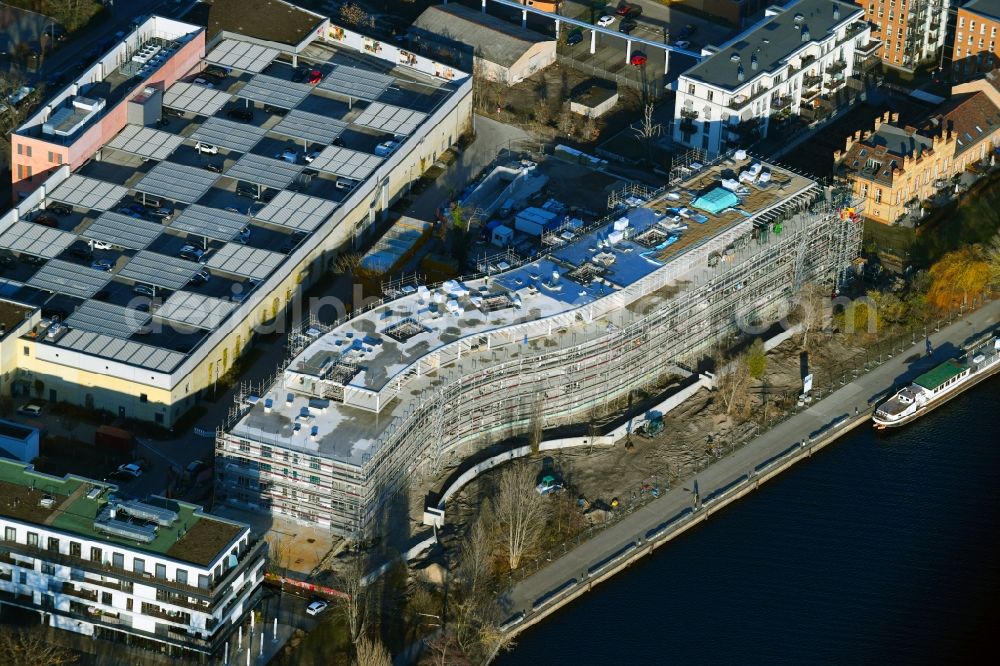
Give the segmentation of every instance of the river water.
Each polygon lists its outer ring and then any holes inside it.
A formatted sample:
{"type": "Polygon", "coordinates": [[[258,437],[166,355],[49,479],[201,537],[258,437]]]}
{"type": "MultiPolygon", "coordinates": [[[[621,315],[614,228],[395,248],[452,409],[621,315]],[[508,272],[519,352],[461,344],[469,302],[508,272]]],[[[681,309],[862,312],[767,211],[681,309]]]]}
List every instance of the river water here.
{"type": "Polygon", "coordinates": [[[520,636],[514,650],[501,656],[496,664],[571,664],[575,666],[631,664],[748,664],[961,663],[994,653],[1000,621],[1000,523],[1000,377],[991,379],[904,429],[885,436],[861,427],[665,546],[520,636]]]}

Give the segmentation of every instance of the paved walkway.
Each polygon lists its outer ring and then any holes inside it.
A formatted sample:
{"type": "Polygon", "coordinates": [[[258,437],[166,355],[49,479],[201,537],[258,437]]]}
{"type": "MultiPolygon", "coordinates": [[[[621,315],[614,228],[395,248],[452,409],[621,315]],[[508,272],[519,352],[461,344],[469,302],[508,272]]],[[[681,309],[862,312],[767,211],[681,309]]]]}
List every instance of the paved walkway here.
{"type": "MultiPolygon", "coordinates": [[[[1000,320],[1000,300],[996,300],[929,337],[935,348],[931,357],[925,357],[925,341],[921,340],[879,367],[849,383],[806,410],[788,419],[737,451],[700,472],[696,477],[702,498],[751,472],[757,465],[782,452],[841,415],[868,412],[871,408],[869,403],[890,388],[896,386],[952,356],[958,348],[987,331],[1000,320]]],[[[501,603],[508,614],[524,612],[527,616],[534,602],[573,579],[582,580],[590,567],[621,550],[693,504],[691,489],[693,479],[672,490],[516,584],[501,603]]]]}

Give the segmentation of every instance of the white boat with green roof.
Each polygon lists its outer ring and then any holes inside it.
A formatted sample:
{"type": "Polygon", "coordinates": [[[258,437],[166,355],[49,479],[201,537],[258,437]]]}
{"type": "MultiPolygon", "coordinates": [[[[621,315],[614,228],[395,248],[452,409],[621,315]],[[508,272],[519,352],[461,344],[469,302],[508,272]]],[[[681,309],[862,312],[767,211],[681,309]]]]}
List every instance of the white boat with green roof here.
{"type": "Polygon", "coordinates": [[[879,430],[902,426],[913,421],[991,375],[1000,368],[1000,337],[992,336],[989,340],[975,346],[962,356],[948,360],[914,379],[912,383],[878,406],[873,416],[873,426],[879,430]]]}

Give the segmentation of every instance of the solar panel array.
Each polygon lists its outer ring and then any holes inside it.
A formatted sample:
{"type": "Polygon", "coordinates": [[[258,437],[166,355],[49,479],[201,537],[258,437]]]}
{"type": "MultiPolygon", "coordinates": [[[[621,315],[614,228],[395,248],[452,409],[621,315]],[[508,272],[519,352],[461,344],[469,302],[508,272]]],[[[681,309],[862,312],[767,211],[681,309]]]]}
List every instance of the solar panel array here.
{"type": "Polygon", "coordinates": [[[391,86],[395,77],[343,65],[336,65],[332,71],[316,87],[321,90],[353,98],[367,100],[375,100],[391,86]]]}
{"type": "Polygon", "coordinates": [[[230,99],[230,94],[224,91],[211,89],[201,85],[182,82],[177,82],[166,91],[163,98],[163,106],[169,108],[204,116],[211,116],[218,112],[230,99]]]}
{"type": "Polygon", "coordinates": [[[68,317],[65,323],[72,328],[110,335],[120,338],[129,338],[141,329],[150,319],[150,314],[135,309],[88,299],[68,317]]]}
{"type": "Polygon", "coordinates": [[[185,354],[104,334],[78,329],[71,329],[56,343],[62,347],[128,364],[163,372],[170,372],[184,360],[185,354]]]}
{"type": "Polygon", "coordinates": [[[0,235],[0,247],[41,257],[50,258],[57,256],[72,244],[76,238],[74,234],[34,223],[18,221],[0,235]]]}
{"type": "Polygon", "coordinates": [[[225,40],[205,57],[206,62],[243,71],[257,73],[261,71],[279,55],[278,50],[246,42],[234,40],[225,40]]]}
{"type": "Polygon", "coordinates": [[[109,281],[111,277],[110,273],[57,259],[52,259],[39,269],[27,282],[28,286],[52,292],[88,299],[103,288],[109,281]]]}
{"type": "Polygon", "coordinates": [[[284,189],[293,182],[303,169],[301,165],[293,164],[280,159],[276,159],[248,153],[242,156],[226,173],[227,177],[275,189],[284,189]]]}
{"type": "Polygon", "coordinates": [[[414,132],[416,128],[426,117],[425,113],[373,101],[353,122],[355,124],[395,134],[408,135],[414,132]]]}
{"type": "Polygon", "coordinates": [[[234,302],[186,291],[177,291],[169,297],[156,313],[157,317],[199,328],[214,329],[237,306],[234,302]]]}
{"type": "Polygon", "coordinates": [[[238,97],[280,108],[293,109],[306,98],[312,88],[307,84],[298,83],[262,74],[257,74],[251,79],[236,93],[238,97]]]}
{"type": "Polygon", "coordinates": [[[171,229],[219,240],[228,241],[236,237],[242,229],[248,225],[250,220],[247,215],[200,205],[193,205],[186,208],[171,224],[171,229]]]}
{"type": "Polygon", "coordinates": [[[309,165],[312,169],[360,181],[368,177],[380,164],[383,158],[371,154],[335,146],[330,146],[322,150],[321,154],[309,165]]]}
{"type": "Polygon", "coordinates": [[[104,212],[88,228],[80,234],[83,238],[107,242],[120,247],[136,250],[140,250],[145,248],[162,233],[163,229],[162,225],[146,220],[140,219],[114,212],[104,212]]]}
{"type": "Polygon", "coordinates": [[[179,290],[188,284],[193,276],[202,268],[198,263],[150,251],[140,251],[126,263],[124,267],[118,272],[118,276],[138,282],[171,290],[179,290]]]}
{"type": "Polygon", "coordinates": [[[156,160],[164,160],[183,142],[183,138],[175,134],[147,127],[134,125],[126,125],[121,132],[109,141],[106,146],[120,151],[156,160]]]}
{"type": "Polygon", "coordinates": [[[207,265],[212,268],[239,276],[262,279],[268,275],[286,258],[284,254],[234,243],[228,243],[208,257],[207,265]]]}
{"type": "Polygon", "coordinates": [[[139,182],[134,185],[134,189],[149,194],[156,195],[175,202],[194,203],[204,195],[220,176],[205,169],[165,161],[159,163],[150,170],[139,182]]]}
{"type": "Polygon", "coordinates": [[[288,191],[280,191],[271,202],[253,216],[257,220],[284,227],[308,232],[313,230],[332,214],[337,206],[337,202],[288,191]]]}
{"type": "Polygon", "coordinates": [[[243,153],[247,153],[268,133],[263,128],[213,117],[208,119],[190,135],[190,139],[221,147],[243,153]]]}
{"type": "Polygon", "coordinates": [[[46,195],[51,200],[86,209],[107,210],[111,209],[129,193],[127,187],[72,173],[67,179],[46,195]]]}
{"type": "Polygon", "coordinates": [[[323,144],[329,144],[347,128],[347,123],[318,114],[293,109],[269,131],[288,137],[323,144]]]}

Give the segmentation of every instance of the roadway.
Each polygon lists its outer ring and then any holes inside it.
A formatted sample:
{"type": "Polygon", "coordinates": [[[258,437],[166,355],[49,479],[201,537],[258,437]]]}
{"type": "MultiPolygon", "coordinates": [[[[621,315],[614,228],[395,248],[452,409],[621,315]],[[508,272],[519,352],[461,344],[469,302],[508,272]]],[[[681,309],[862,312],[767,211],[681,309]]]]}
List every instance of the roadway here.
{"type": "MultiPolygon", "coordinates": [[[[1000,300],[996,300],[929,336],[936,350],[930,357],[925,356],[925,341],[921,340],[870,372],[845,385],[804,411],[788,419],[738,450],[702,471],[696,477],[702,498],[753,471],[755,466],[782,452],[841,415],[871,412],[869,402],[891,388],[899,385],[952,356],[957,348],[968,343],[979,334],[990,330],[1000,319],[1000,300]]],[[[695,480],[686,481],[688,488],[677,487],[613,525],[546,566],[517,583],[500,602],[508,616],[522,611],[528,617],[534,601],[574,579],[585,581],[588,568],[617,553],[682,511],[694,505],[690,488],[695,480]]]]}

